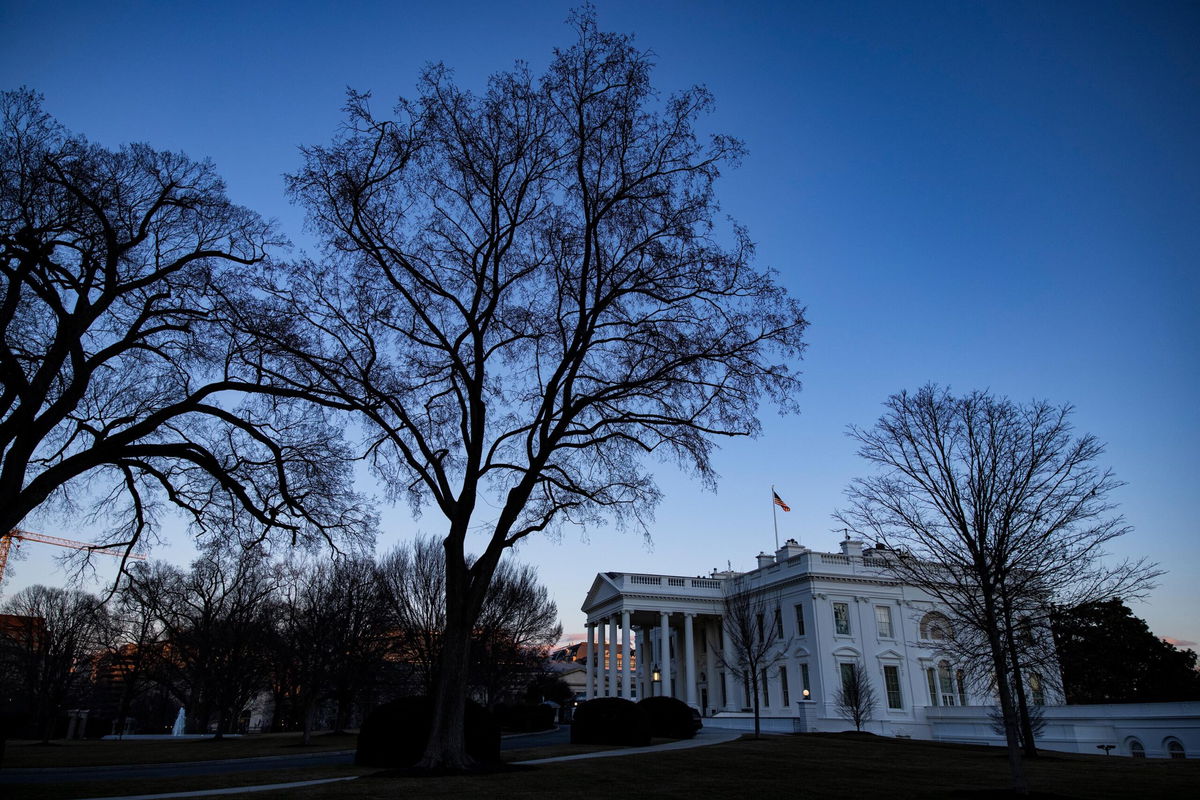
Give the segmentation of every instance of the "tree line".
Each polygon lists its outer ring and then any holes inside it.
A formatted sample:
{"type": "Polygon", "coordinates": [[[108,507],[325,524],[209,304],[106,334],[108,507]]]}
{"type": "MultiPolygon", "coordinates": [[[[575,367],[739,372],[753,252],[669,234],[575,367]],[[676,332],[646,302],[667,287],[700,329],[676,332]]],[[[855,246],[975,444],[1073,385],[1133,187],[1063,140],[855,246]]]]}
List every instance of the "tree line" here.
{"type": "MultiPolygon", "coordinates": [[[[306,743],[316,727],[341,731],[357,723],[367,707],[399,695],[433,695],[438,678],[436,664],[445,627],[444,577],[436,541],[423,537],[375,559],[348,555],[335,559],[299,558],[271,559],[262,548],[209,548],[185,570],[161,561],[130,566],[128,580],[106,601],[76,589],[29,586],[6,602],[0,628],[0,672],[5,716],[18,734],[47,740],[62,733],[65,708],[90,709],[89,734],[169,732],[180,707],[186,710],[186,731],[217,735],[246,728],[246,707],[259,698],[269,698],[264,730],[302,730],[306,743]]],[[[526,685],[545,674],[545,655],[561,635],[556,606],[531,567],[506,561],[500,565],[473,635],[468,675],[471,694],[489,707],[523,698],[526,685]]]]}

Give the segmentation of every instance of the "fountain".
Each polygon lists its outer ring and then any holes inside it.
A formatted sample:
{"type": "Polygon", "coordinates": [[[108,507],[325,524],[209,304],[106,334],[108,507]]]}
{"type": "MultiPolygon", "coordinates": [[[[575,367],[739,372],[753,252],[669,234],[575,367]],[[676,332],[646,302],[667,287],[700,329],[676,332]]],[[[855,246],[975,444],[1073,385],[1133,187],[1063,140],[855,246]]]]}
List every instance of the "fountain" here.
{"type": "Polygon", "coordinates": [[[184,735],[186,718],[185,709],[181,707],[178,713],[172,728],[172,736],[176,736],[176,737],[184,735]]]}

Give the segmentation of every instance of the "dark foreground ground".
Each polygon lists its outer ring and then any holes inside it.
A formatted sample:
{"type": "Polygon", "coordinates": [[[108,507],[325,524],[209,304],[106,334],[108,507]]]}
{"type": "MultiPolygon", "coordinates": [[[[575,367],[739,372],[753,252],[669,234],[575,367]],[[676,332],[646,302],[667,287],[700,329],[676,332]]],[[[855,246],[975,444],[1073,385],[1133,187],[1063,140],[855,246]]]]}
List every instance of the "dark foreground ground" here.
{"type": "MultiPolygon", "coordinates": [[[[0,785],[0,794],[19,800],[57,800],[181,791],[357,775],[352,781],[266,793],[222,795],[220,800],[284,798],[290,800],[393,800],[397,798],[542,798],[567,795],[574,797],[733,798],[962,798],[1004,797],[1008,782],[1006,758],[999,749],[882,738],[859,734],[807,734],[742,740],[704,748],[526,766],[511,766],[491,774],[445,777],[412,777],[343,765],[274,769],[226,775],[60,783],[0,785]]],[[[1150,798],[1154,800],[1200,797],[1200,760],[1134,760],[1115,756],[1055,754],[1027,763],[1027,774],[1036,798],[1150,798]]],[[[539,744],[536,739],[506,753],[511,761],[574,752],[569,744],[539,744]]]]}

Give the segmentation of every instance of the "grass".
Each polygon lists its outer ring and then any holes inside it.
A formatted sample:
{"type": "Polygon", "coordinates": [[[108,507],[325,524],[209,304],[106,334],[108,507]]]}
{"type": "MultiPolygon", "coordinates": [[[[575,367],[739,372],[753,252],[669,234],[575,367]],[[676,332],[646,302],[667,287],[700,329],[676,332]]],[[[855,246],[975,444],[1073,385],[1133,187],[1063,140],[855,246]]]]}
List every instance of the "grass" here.
{"type": "MultiPolygon", "coordinates": [[[[285,800],[382,800],[476,796],[492,798],[530,798],[562,793],[565,787],[592,795],[636,793],[640,797],[668,798],[802,796],[806,799],[887,796],[891,798],[985,798],[1002,796],[1008,781],[1006,761],[1002,749],[883,738],[864,734],[806,734],[740,740],[710,747],[502,769],[489,774],[440,777],[414,777],[350,767],[323,767],[153,781],[89,782],[82,793],[79,784],[4,786],[25,800],[50,800],[210,788],[360,775],[355,781],[288,790],[285,800]]],[[[1117,797],[1189,797],[1200,784],[1200,760],[1148,760],[1054,753],[1025,765],[1035,797],[1086,800],[1117,797]]],[[[551,748],[530,748],[506,752],[506,758],[522,760],[599,749],[565,745],[551,748]]],[[[266,800],[280,795],[232,794],[219,800],[266,800]]]]}
{"type": "Polygon", "coordinates": [[[10,740],[5,749],[3,768],[96,766],[201,761],[236,758],[292,755],[300,753],[354,749],[358,735],[351,733],[313,735],[310,746],[301,745],[301,733],[267,734],[218,740],[208,739],[155,740],[57,740],[45,745],[38,742],[10,740]]]}
{"type": "MultiPolygon", "coordinates": [[[[692,799],[699,797],[758,797],[851,798],[885,796],[892,798],[982,798],[1003,796],[1008,782],[1007,763],[1001,749],[893,739],[851,734],[807,734],[742,740],[710,747],[525,767],[491,774],[428,778],[407,777],[381,772],[346,783],[288,791],[288,800],[380,800],[481,796],[492,798],[530,798],[562,793],[565,787],[593,796],[622,795],[631,791],[640,797],[692,799]]],[[[1038,797],[1086,800],[1119,797],[1189,797],[1200,783],[1200,761],[1142,760],[1102,756],[1054,754],[1027,764],[1029,780],[1038,797]]]]}
{"type": "MultiPolygon", "coordinates": [[[[319,767],[195,776],[180,778],[106,780],[93,780],[85,783],[19,784],[0,784],[0,793],[9,792],[7,796],[24,800],[75,800],[79,798],[167,793],[314,780],[352,775],[368,775],[376,770],[345,766],[341,767],[319,767]]],[[[280,794],[250,794],[258,800],[285,800],[280,794]]]]}

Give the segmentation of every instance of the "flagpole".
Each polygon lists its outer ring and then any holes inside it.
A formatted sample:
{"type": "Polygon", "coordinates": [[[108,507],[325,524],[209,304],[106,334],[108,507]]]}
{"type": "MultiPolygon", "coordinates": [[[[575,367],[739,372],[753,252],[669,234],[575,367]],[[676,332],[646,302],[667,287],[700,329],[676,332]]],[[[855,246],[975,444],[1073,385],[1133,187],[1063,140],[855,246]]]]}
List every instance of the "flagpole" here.
{"type": "Polygon", "coordinates": [[[774,485],[771,485],[771,491],[772,495],[771,502],[773,517],[775,544],[776,552],[779,549],[777,515],[775,499],[776,495],[774,485]]]}

